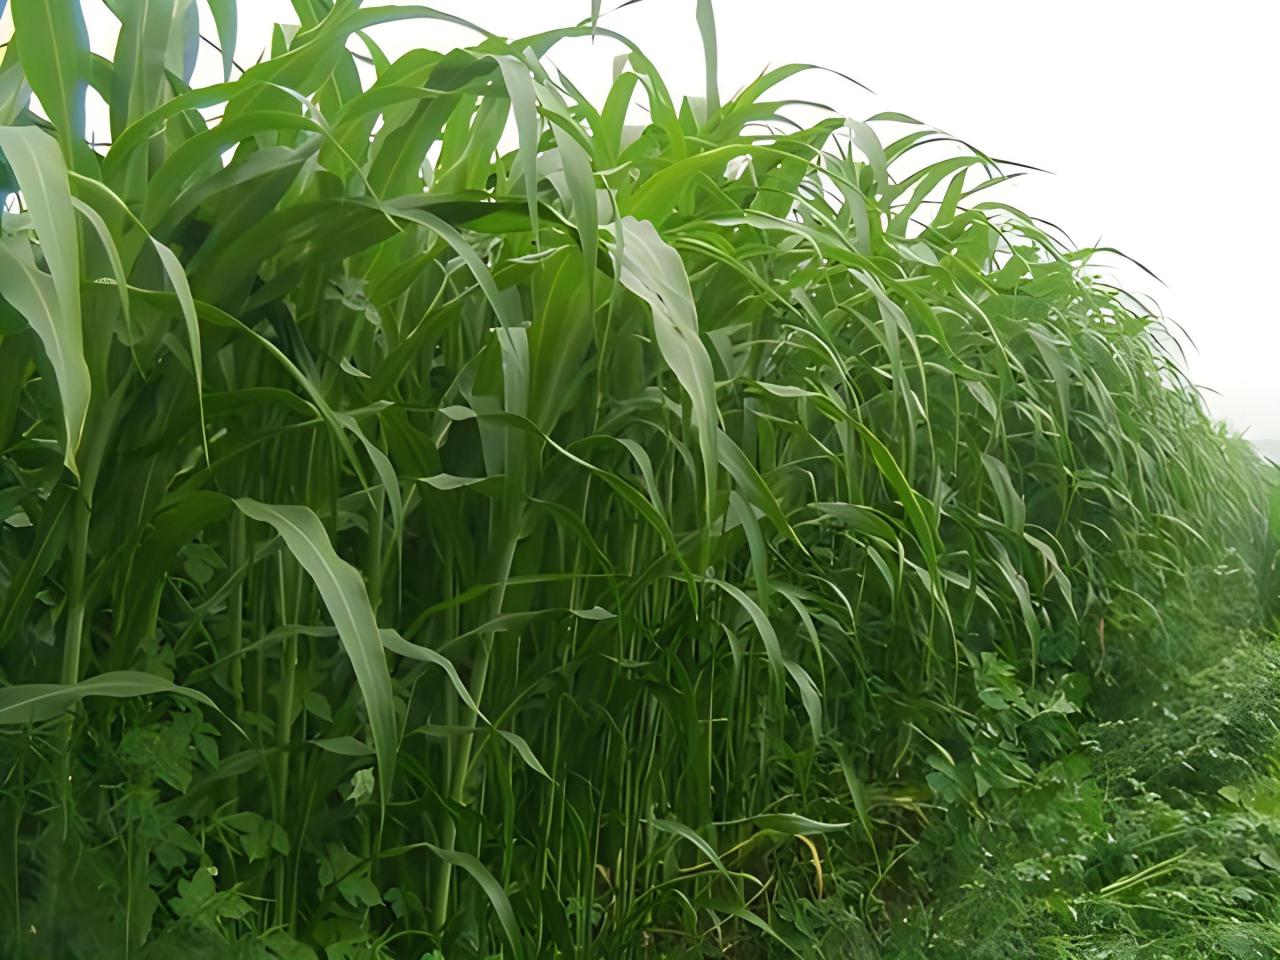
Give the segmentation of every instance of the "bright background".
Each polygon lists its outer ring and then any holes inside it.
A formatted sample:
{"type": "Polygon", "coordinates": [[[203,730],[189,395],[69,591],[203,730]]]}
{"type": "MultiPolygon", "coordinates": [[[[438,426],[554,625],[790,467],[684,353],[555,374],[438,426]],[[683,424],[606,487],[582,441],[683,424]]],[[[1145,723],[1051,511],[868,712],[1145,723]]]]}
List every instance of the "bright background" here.
{"type": "MultiPolygon", "coordinates": [[[[877,91],[873,96],[827,73],[811,72],[789,81],[782,93],[819,101],[858,119],[886,109],[906,112],[997,157],[1047,168],[1008,185],[1005,199],[1064,228],[1080,246],[1101,243],[1118,247],[1150,268],[1165,286],[1117,260],[1112,276],[1155,299],[1171,323],[1184,329],[1188,368],[1214,413],[1280,458],[1280,307],[1272,296],[1274,229],[1280,221],[1280,192],[1272,182],[1280,138],[1273,116],[1280,71],[1274,45],[1280,33],[1280,5],[1257,0],[1219,0],[1212,4],[1142,0],[1079,0],[1067,6],[1040,0],[902,0],[892,3],[858,3],[847,0],[719,0],[716,6],[722,90],[738,89],[768,66],[796,61],[834,67],[877,91]]],[[[602,24],[630,36],[655,61],[675,94],[699,94],[703,87],[702,49],[694,18],[694,0],[646,0],[611,13],[620,0],[605,0],[602,24]]],[[[432,6],[470,19],[507,37],[571,24],[589,13],[590,0],[437,0],[432,6]]],[[[618,45],[583,39],[558,45],[550,58],[589,95],[604,89],[618,45]]],[[[297,22],[288,0],[242,1],[237,61],[247,67],[267,45],[271,22],[297,22]]],[[[465,30],[426,20],[376,29],[374,39],[392,56],[414,46],[448,47],[475,39],[465,30]]],[[[107,51],[114,42],[114,20],[98,0],[87,3],[92,46],[107,51]]],[[[198,77],[215,80],[216,54],[207,50],[198,77]]]]}

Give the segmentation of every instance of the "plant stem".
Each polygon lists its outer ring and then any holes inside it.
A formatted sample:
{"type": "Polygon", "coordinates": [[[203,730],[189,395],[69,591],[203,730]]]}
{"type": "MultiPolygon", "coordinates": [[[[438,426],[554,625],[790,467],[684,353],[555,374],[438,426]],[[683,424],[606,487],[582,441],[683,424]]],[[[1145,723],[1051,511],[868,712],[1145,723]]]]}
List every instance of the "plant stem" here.
{"type": "MultiPolygon", "coordinates": [[[[496,550],[492,555],[493,564],[488,582],[497,584],[483,613],[481,623],[489,622],[501,613],[507,582],[519,537],[522,509],[518,507],[501,527],[496,550]]],[[[450,774],[450,800],[455,804],[464,804],[477,716],[469,712],[462,720],[462,726],[469,729],[460,738],[453,768],[450,774]]],[[[479,638],[479,647],[470,682],[469,691],[475,704],[480,707],[491,658],[494,632],[488,630],[479,638]]],[[[437,869],[434,908],[434,928],[438,931],[443,929],[447,914],[453,864],[441,858],[437,869]]],[[[446,815],[442,848],[452,853],[456,846],[456,823],[451,815],[446,815]]]]}
{"type": "Polygon", "coordinates": [[[82,496],[76,495],[74,499],[71,541],[69,547],[70,565],[66,591],[66,616],[61,674],[61,683],[74,684],[79,680],[85,606],[84,583],[87,558],[87,546],[90,508],[82,496]]]}

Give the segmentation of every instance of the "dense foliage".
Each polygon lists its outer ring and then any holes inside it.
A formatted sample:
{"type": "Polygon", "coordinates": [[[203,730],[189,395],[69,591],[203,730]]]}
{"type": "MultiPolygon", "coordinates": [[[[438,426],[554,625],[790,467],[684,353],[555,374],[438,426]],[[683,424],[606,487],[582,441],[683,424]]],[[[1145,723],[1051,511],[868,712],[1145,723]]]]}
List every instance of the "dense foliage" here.
{"type": "MultiPolygon", "coordinates": [[[[1206,571],[1194,578],[1193,590],[1162,605],[1170,626],[1161,655],[1129,659],[1124,676],[1094,700],[1099,716],[1082,724],[1079,747],[1038,769],[1034,787],[1002,799],[975,819],[951,814],[930,824],[907,856],[927,878],[928,897],[895,926],[881,949],[865,955],[892,960],[1172,960],[1265,960],[1280,955],[1280,782],[1276,733],[1280,717],[1280,655],[1275,636],[1257,628],[1257,603],[1243,580],[1206,571]]],[[[841,936],[839,912],[811,910],[810,940],[822,943],[841,936]]]]}
{"type": "MultiPolygon", "coordinates": [[[[0,771],[0,950],[23,957],[313,957],[623,956],[797,950],[807,915],[836,909],[869,937],[919,894],[926,869],[906,854],[939,823],[978,823],[1003,797],[1021,796],[1078,745],[1093,686],[1161,644],[1160,602],[1196,569],[1248,584],[1266,567],[1264,468],[1208,418],[1145,303],[1105,282],[1052,228],[984,194],[1008,175],[990,158],[900,115],[794,125],[773,89],[805,67],[776,68],[735,95],[674,99],[644,53],[597,23],[509,42],[478,29],[476,47],[386,59],[366,30],[410,19],[454,19],[422,7],[294,0],[301,27],[276,30],[270,56],[242,71],[231,62],[235,0],[210,2],[228,81],[190,90],[200,17],[194,0],[107,1],[122,23],[114,60],[89,55],[78,0],[13,0],[16,34],[0,67],[0,144],[11,198],[0,241],[0,504],[0,771]],[[561,41],[593,34],[626,50],[607,100],[591,103],[542,59],[561,41]],[[86,141],[85,86],[109,104],[111,144],[86,141]]],[[[710,79],[716,54],[710,3],[698,3],[710,79]]]]}

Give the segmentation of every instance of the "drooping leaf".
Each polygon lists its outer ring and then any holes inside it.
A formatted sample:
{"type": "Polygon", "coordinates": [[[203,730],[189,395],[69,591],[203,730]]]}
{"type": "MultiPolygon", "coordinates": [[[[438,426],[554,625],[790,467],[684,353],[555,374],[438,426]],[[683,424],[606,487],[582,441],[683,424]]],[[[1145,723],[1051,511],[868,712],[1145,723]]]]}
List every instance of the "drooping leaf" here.
{"type": "Polygon", "coordinates": [[[117,671],[102,674],[73,684],[23,684],[0,687],[0,724],[25,724],[36,723],[56,716],[67,708],[88,697],[125,698],[170,693],[189,698],[210,707],[216,707],[208,697],[199,691],[175,684],[159,676],[135,671],[117,671]]]}
{"type": "Polygon", "coordinates": [[[63,408],[66,466],[78,476],[76,457],[89,408],[91,387],[88,367],[85,359],[80,304],[80,269],[79,242],[66,167],[53,139],[35,127],[0,127],[0,149],[13,169],[27,205],[48,273],[37,267],[28,244],[13,236],[0,243],[0,286],[6,290],[6,298],[22,313],[40,338],[56,378],[63,408]]]}
{"type": "Polygon", "coordinates": [[[364,583],[358,571],[337,555],[319,518],[307,507],[267,504],[241,497],[235,504],[248,518],[270,524],[280,535],[289,551],[312,579],[338,632],[340,640],[354,671],[365,704],[377,756],[384,803],[394,776],[398,733],[390,678],[379,631],[364,583]]]}

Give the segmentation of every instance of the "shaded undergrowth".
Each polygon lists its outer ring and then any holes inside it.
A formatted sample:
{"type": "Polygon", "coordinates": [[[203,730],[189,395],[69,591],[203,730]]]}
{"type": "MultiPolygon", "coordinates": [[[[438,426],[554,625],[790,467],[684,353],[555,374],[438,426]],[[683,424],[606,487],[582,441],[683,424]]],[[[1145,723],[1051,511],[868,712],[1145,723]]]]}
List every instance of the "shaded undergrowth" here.
{"type": "Polygon", "coordinates": [[[1127,650],[1127,669],[1104,685],[1094,699],[1100,716],[1082,726],[1079,747],[1038,771],[1034,787],[984,820],[953,816],[927,829],[912,856],[922,867],[924,906],[903,913],[878,956],[889,958],[1022,958],[1042,960],[1266,960],[1280,955],[1280,655],[1280,640],[1259,622],[1257,603],[1246,581],[1210,575],[1200,578],[1197,591],[1167,606],[1167,656],[1144,659],[1127,650]]]}

